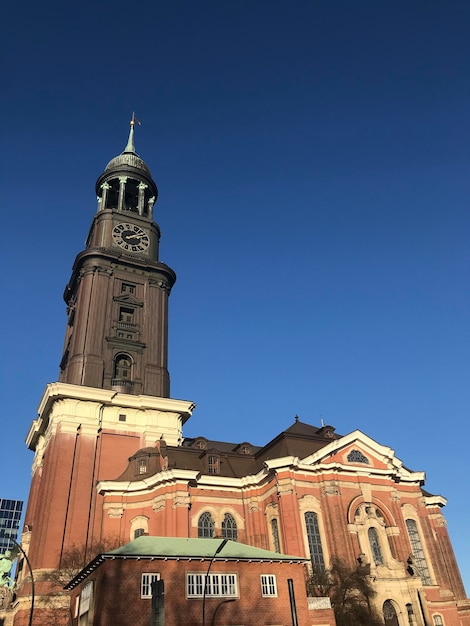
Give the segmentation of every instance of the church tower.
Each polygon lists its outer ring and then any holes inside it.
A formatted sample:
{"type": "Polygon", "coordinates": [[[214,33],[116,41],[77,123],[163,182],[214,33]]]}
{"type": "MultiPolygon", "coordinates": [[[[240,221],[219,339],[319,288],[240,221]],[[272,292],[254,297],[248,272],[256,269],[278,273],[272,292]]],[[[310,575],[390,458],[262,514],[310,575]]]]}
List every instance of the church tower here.
{"type": "Polygon", "coordinates": [[[64,296],[68,309],[68,321],[61,367],[60,381],[68,383],[113,390],[126,393],[169,397],[168,350],[168,297],[177,277],[172,269],[159,261],[160,228],[153,220],[153,212],[158,193],[157,187],[145,162],[136,154],[134,144],[134,122],[131,122],[129,139],[123,153],[111,160],[96,183],[98,209],[90,229],[85,250],[77,256],[64,296]]]}
{"type": "MultiPolygon", "coordinates": [[[[168,364],[168,299],[176,278],[174,271],[159,260],[160,229],[153,219],[158,190],[148,167],[135,151],[133,118],[127,144],[123,152],[110,161],[96,183],[98,207],[90,228],[85,249],[77,255],[64,295],[68,315],[59,381],[47,386],[26,439],[27,446],[35,452],[30,492],[22,541],[31,563],[36,584],[37,610],[50,591],[50,573],[60,567],[71,550],[80,549],[89,557],[98,544],[114,540],[104,534],[102,497],[96,491],[97,481],[114,479],[127,468],[128,458],[141,448],[152,447],[162,438],[170,445],[179,446],[182,440],[182,428],[195,406],[191,402],[170,399],[168,364]]],[[[19,576],[19,612],[26,611],[30,591],[26,567],[19,576]]]]}

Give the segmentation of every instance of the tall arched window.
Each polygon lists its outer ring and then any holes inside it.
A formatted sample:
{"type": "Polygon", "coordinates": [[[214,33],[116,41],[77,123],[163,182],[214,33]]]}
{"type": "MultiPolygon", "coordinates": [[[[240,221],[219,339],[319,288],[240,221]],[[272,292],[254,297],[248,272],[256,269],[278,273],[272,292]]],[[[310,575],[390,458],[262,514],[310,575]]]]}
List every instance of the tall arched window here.
{"type": "Polygon", "coordinates": [[[236,522],[234,518],[230,513],[226,513],[222,522],[222,537],[233,540],[238,542],[238,533],[237,526],[236,522]]]}
{"type": "Polygon", "coordinates": [[[209,512],[204,512],[200,517],[198,521],[198,538],[214,538],[214,530],[215,526],[213,518],[209,512]]]}
{"type": "Polygon", "coordinates": [[[271,529],[273,545],[274,547],[274,551],[279,553],[281,552],[280,547],[280,543],[278,525],[278,521],[275,517],[271,521],[271,529]]]}
{"type": "Polygon", "coordinates": [[[375,565],[382,565],[384,561],[379,538],[378,533],[375,527],[370,527],[368,530],[368,536],[373,558],[375,565]]]}
{"type": "Polygon", "coordinates": [[[383,605],[383,615],[385,623],[385,626],[399,626],[399,622],[395,608],[393,604],[390,600],[386,600],[383,605]]]}
{"type": "Polygon", "coordinates": [[[416,521],[412,519],[407,519],[406,524],[411,546],[413,559],[416,567],[417,573],[421,578],[424,585],[431,585],[432,583],[419,533],[417,526],[416,521]]]}
{"type": "Polygon", "coordinates": [[[305,512],[305,521],[311,562],[314,567],[325,569],[324,560],[317,514],[311,511],[305,512]]]}

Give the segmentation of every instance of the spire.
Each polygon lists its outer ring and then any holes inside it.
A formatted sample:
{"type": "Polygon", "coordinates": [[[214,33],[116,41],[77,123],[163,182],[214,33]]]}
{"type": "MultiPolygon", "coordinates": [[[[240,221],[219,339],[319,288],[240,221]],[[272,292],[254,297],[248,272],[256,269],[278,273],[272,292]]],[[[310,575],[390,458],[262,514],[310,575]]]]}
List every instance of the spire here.
{"type": "Polygon", "coordinates": [[[123,153],[132,153],[136,154],[135,150],[134,139],[134,127],[136,123],[139,125],[141,124],[139,120],[138,120],[133,111],[132,116],[130,123],[130,128],[128,141],[123,153]]]}

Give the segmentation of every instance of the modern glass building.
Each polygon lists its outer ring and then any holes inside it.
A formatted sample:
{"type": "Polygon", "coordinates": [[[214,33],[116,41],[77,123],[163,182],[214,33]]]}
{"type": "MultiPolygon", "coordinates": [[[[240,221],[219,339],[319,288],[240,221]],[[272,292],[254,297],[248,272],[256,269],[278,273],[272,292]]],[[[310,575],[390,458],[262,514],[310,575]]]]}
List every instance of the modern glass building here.
{"type": "Polygon", "coordinates": [[[5,553],[5,551],[12,548],[12,544],[11,539],[16,540],[18,534],[23,505],[23,501],[7,499],[0,499],[0,554],[5,553]]]}

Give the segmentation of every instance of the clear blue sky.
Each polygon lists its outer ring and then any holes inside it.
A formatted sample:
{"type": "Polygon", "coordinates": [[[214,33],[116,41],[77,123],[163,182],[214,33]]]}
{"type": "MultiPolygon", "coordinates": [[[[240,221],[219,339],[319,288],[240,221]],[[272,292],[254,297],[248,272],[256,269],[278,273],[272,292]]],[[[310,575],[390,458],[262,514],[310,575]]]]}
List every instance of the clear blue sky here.
{"type": "Polygon", "coordinates": [[[461,570],[470,588],[469,499],[469,220],[470,2],[447,0],[370,0],[248,1],[38,2],[28,1],[4,7],[2,111],[2,328],[3,336],[1,497],[27,498],[32,457],[23,443],[45,385],[57,379],[66,319],[62,294],[76,254],[81,250],[96,206],[93,186],[109,159],[123,150],[133,109],[142,122],[136,133],[137,150],[148,163],[161,192],[155,216],[162,229],[162,257],[179,275],[170,300],[170,364],[173,397],[195,401],[198,406],[184,434],[263,444],[292,424],[295,415],[317,426],[322,418],[343,435],[357,428],[392,448],[409,468],[427,471],[426,489],[450,499],[445,511],[461,570]]]}

